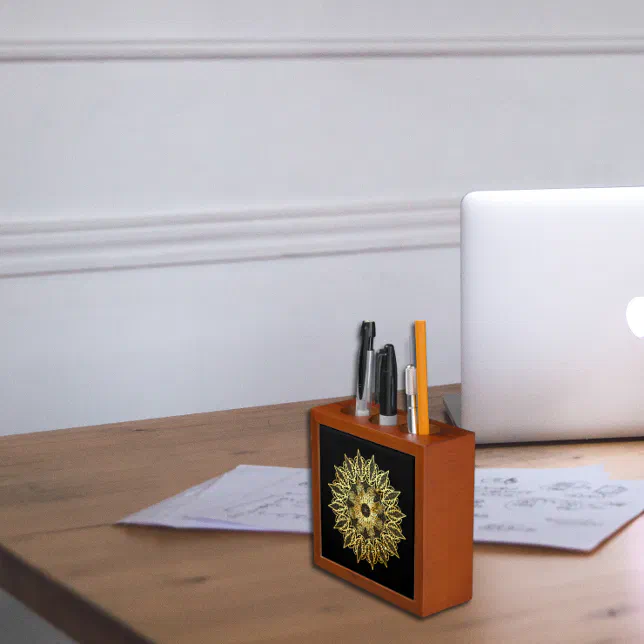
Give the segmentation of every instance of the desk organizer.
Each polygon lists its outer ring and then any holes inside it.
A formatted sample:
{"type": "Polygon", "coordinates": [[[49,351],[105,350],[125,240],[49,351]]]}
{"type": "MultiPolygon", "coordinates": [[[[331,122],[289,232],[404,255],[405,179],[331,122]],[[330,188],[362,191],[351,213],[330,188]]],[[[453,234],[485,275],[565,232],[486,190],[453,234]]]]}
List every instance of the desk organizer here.
{"type": "Polygon", "coordinates": [[[411,435],[407,433],[405,415],[400,412],[398,427],[382,427],[377,424],[378,410],[375,406],[371,417],[353,416],[353,400],[313,408],[311,414],[312,482],[314,533],[314,560],[316,565],[404,609],[423,617],[470,600],[472,593],[474,484],[474,434],[465,430],[433,421],[431,435],[411,435]]]}

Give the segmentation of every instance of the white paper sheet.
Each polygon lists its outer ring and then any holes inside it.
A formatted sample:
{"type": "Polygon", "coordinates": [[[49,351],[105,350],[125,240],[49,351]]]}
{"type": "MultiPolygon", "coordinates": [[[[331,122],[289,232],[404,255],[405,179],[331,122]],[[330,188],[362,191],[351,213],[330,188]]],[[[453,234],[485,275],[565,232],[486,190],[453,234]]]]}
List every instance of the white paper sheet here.
{"type": "Polygon", "coordinates": [[[242,465],[222,476],[213,489],[213,494],[201,494],[184,512],[190,518],[202,521],[222,521],[245,525],[264,530],[274,530],[286,532],[311,532],[310,470],[306,468],[291,468],[242,465]]]}
{"type": "Polygon", "coordinates": [[[248,531],[311,532],[310,470],[306,468],[290,468],[242,465],[219,477],[213,478],[155,505],[122,519],[118,524],[154,525],[174,528],[240,530],[248,531]]]}
{"type": "Polygon", "coordinates": [[[504,543],[543,546],[582,551],[591,551],[621,527],[644,511],[644,481],[611,481],[599,466],[568,469],[477,469],[475,476],[475,505],[474,542],[504,543]]]}
{"type": "MultiPolygon", "coordinates": [[[[611,481],[600,464],[587,467],[543,469],[521,468],[476,468],[475,477],[474,542],[536,545],[582,551],[591,551],[626,523],[644,511],[644,480],[628,481],[611,481]]],[[[156,525],[183,528],[311,533],[310,469],[242,465],[219,477],[209,480],[165,501],[129,516],[118,523],[126,524],[156,525]]]]}

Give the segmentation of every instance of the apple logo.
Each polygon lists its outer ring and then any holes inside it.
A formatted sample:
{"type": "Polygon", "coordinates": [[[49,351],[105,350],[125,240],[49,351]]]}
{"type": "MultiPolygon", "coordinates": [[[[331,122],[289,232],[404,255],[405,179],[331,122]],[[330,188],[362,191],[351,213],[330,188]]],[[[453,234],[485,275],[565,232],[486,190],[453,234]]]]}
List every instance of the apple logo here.
{"type": "Polygon", "coordinates": [[[633,298],[628,304],[626,310],[626,318],[629,328],[636,337],[640,338],[644,338],[644,297],[639,296],[633,298]]]}

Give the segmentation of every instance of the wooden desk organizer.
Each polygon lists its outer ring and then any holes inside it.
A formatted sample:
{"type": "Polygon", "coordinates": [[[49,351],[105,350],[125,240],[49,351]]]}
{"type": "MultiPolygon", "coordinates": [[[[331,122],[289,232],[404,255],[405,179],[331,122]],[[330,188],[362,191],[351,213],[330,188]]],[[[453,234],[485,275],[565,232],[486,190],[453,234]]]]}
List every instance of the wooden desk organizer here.
{"type": "Polygon", "coordinates": [[[433,421],[433,429],[440,428],[440,433],[418,436],[407,434],[405,415],[399,412],[399,427],[377,426],[377,406],[370,417],[353,416],[353,400],[313,408],[311,414],[312,482],[314,533],[314,562],[320,567],[404,609],[424,617],[470,600],[472,591],[474,484],[474,433],[433,421]]]}

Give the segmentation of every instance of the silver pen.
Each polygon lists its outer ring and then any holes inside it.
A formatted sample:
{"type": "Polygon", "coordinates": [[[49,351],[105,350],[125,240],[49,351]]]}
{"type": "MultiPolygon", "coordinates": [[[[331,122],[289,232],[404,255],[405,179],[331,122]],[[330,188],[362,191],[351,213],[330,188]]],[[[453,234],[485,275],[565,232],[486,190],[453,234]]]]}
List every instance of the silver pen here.
{"type": "Polygon", "coordinates": [[[371,413],[372,400],[374,384],[374,355],[373,344],[376,333],[375,322],[371,321],[363,321],[361,328],[361,343],[358,364],[355,416],[369,416],[371,413]]]}
{"type": "Polygon", "coordinates": [[[417,397],[417,383],[416,366],[410,365],[405,368],[405,388],[407,404],[407,418],[408,432],[411,434],[418,434],[418,420],[417,397]]]}

